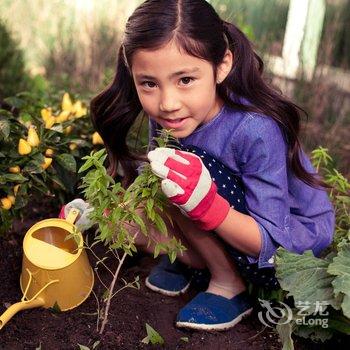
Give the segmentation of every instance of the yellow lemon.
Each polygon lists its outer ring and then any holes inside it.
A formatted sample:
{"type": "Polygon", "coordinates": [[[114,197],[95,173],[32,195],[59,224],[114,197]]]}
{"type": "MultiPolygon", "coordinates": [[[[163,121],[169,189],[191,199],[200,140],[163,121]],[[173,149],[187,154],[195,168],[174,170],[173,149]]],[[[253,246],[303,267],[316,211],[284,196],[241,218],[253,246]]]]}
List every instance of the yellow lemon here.
{"type": "Polygon", "coordinates": [[[63,110],[56,118],[56,122],[59,123],[61,123],[67,121],[70,114],[70,111],[66,110],[63,110]]]}
{"type": "Polygon", "coordinates": [[[18,153],[21,155],[25,155],[29,154],[32,150],[32,148],[30,144],[25,140],[21,138],[19,141],[18,146],[18,153]]]}
{"type": "Polygon", "coordinates": [[[84,116],[87,115],[87,109],[86,107],[82,107],[79,111],[76,112],[76,117],[79,118],[84,116]]]}
{"type": "Polygon", "coordinates": [[[19,189],[20,185],[18,184],[16,185],[15,185],[13,190],[15,195],[17,195],[17,193],[19,189]]]}
{"type": "Polygon", "coordinates": [[[7,197],[10,201],[13,206],[15,203],[15,196],[11,195],[8,195],[7,197]]]}
{"type": "Polygon", "coordinates": [[[44,170],[48,168],[51,164],[52,162],[52,158],[48,158],[46,157],[45,156],[44,161],[41,165],[41,166],[44,170]]]}
{"type": "Polygon", "coordinates": [[[71,112],[72,110],[72,102],[70,97],[68,93],[64,93],[62,101],[62,109],[63,111],[67,111],[71,112]]]}
{"type": "Polygon", "coordinates": [[[86,108],[82,106],[82,102],[79,100],[75,102],[73,106],[73,112],[77,118],[79,118],[86,115],[87,113],[87,108],[86,108]]]}
{"type": "Polygon", "coordinates": [[[94,132],[92,136],[92,141],[93,145],[102,144],[104,144],[102,139],[100,135],[99,136],[98,132],[94,132]]]}
{"type": "Polygon", "coordinates": [[[46,129],[50,129],[56,122],[56,118],[54,116],[50,116],[45,122],[45,127],[46,129]]]}
{"type": "Polygon", "coordinates": [[[52,109],[50,108],[45,108],[41,110],[41,116],[44,122],[46,122],[46,120],[48,120],[52,115],[52,109]]]}
{"type": "Polygon", "coordinates": [[[74,150],[77,148],[77,144],[73,143],[70,143],[69,145],[69,149],[73,151],[74,150]]]}
{"type": "Polygon", "coordinates": [[[70,134],[73,129],[73,126],[71,125],[69,126],[64,129],[64,133],[67,135],[70,134]]]}
{"type": "Polygon", "coordinates": [[[12,167],[11,167],[8,169],[10,173],[12,173],[16,174],[20,172],[20,167],[18,166],[14,166],[12,167]]]}
{"type": "Polygon", "coordinates": [[[72,111],[73,113],[77,113],[82,107],[82,104],[80,100],[79,100],[75,102],[72,107],[72,111]]]}
{"type": "Polygon", "coordinates": [[[1,198],[1,205],[3,209],[8,210],[12,207],[12,203],[10,199],[6,197],[7,198],[1,198]]]}
{"type": "Polygon", "coordinates": [[[54,153],[55,152],[51,149],[49,148],[45,151],[45,155],[48,157],[52,157],[54,153]]]}
{"type": "Polygon", "coordinates": [[[27,142],[28,142],[30,146],[35,147],[39,145],[40,144],[40,140],[36,131],[35,126],[30,126],[28,132],[27,142]]]}

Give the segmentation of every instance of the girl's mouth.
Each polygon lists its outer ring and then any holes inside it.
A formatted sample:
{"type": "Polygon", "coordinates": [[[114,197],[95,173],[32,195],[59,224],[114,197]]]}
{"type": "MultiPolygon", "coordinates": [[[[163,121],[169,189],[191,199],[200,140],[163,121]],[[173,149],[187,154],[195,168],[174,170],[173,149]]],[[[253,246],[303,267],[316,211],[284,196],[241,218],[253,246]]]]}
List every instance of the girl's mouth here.
{"type": "Polygon", "coordinates": [[[182,127],[185,123],[188,118],[189,117],[184,117],[186,118],[181,118],[170,120],[163,119],[163,127],[169,129],[176,129],[182,127]]]}

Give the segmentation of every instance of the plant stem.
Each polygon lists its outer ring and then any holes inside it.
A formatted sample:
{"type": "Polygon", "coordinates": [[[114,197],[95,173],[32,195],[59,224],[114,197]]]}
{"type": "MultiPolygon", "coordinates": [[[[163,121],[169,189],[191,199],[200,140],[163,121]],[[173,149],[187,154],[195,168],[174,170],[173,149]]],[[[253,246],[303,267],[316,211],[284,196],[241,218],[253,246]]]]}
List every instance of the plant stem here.
{"type": "MultiPolygon", "coordinates": [[[[114,293],[113,293],[115,285],[116,282],[120,271],[123,264],[127,255],[126,251],[123,255],[119,262],[117,269],[113,277],[113,279],[110,285],[108,297],[106,302],[106,306],[102,323],[101,328],[99,333],[102,334],[107,323],[108,319],[108,315],[112,297],[114,293]]],[[[135,240],[139,233],[138,231],[133,237],[134,241],[135,240]]]]}
{"type": "Polygon", "coordinates": [[[100,331],[99,333],[102,334],[107,323],[108,319],[108,315],[111,302],[111,297],[112,299],[114,287],[116,282],[121,268],[127,255],[127,254],[125,251],[122,257],[115,273],[109,289],[109,293],[107,301],[103,319],[100,331]]]}

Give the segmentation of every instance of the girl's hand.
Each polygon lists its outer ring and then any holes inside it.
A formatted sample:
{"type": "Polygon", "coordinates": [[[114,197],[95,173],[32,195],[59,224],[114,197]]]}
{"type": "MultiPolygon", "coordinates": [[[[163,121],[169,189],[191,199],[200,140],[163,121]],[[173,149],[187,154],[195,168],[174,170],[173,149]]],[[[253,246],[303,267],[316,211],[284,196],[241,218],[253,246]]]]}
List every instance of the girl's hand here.
{"type": "Polygon", "coordinates": [[[93,208],[86,202],[83,199],[77,198],[63,206],[60,211],[59,218],[64,219],[68,216],[69,211],[73,208],[78,209],[79,213],[77,221],[75,222],[75,226],[77,227],[80,232],[82,232],[88,229],[93,225],[91,221],[88,216],[91,211],[93,211],[93,208]]]}
{"type": "Polygon", "coordinates": [[[161,186],[162,190],[169,200],[180,208],[182,212],[196,222],[201,229],[208,230],[212,230],[218,227],[226,217],[230,208],[229,203],[217,193],[217,188],[211,177],[210,173],[198,156],[192,153],[168,148],[157,148],[147,154],[153,172],[162,179],[161,186]]]}

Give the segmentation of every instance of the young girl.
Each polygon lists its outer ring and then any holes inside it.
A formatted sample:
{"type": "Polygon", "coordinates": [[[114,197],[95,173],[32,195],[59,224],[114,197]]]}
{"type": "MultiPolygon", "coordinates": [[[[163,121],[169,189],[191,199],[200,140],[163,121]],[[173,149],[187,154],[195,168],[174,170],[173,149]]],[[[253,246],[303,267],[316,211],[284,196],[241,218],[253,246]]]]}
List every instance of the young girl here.
{"type": "MultiPolygon", "coordinates": [[[[124,38],[120,47],[115,77],[111,85],[91,101],[91,109],[94,125],[104,140],[109,156],[111,174],[116,176],[118,166],[122,166],[124,173],[123,181],[125,185],[131,184],[137,170],[131,166],[139,158],[130,151],[126,143],[127,133],[141,112],[146,114],[150,121],[150,137],[155,136],[160,128],[173,129],[172,135],[180,141],[181,150],[150,147],[148,158],[155,174],[162,178],[162,189],[171,204],[169,210],[175,223],[174,228],[169,224],[169,232],[183,241],[188,250],[172,266],[166,257],[152,271],[146,282],[148,287],[168,295],[177,295],[187,290],[191,277],[191,270],[186,270],[184,266],[210,270],[210,281],[206,291],[200,293],[178,313],[176,326],[209,330],[222,330],[232,327],[251,311],[252,307],[246,294],[245,279],[272,288],[278,287],[273,268],[275,250],[280,246],[298,254],[311,249],[316,256],[331,243],[334,226],[334,213],[321,181],[300,145],[299,134],[302,110],[272,89],[262,78],[263,64],[246,37],[235,25],[222,20],[206,0],[148,0],[138,7],[128,20],[124,38]]],[[[160,241],[166,240],[153,226],[150,233],[160,241]]],[[[146,249],[146,242],[136,242],[146,249]]]]}

